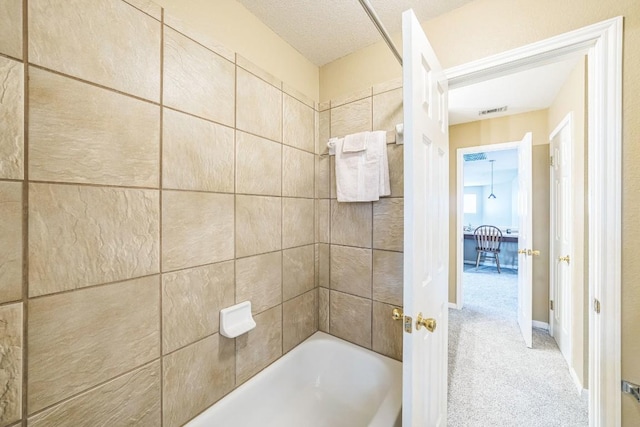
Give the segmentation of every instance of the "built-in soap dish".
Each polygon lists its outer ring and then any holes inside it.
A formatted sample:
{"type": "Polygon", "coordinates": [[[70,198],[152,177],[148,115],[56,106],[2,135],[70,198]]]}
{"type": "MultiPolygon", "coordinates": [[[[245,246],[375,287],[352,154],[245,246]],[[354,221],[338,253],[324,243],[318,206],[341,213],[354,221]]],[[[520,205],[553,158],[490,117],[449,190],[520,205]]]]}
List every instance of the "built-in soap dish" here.
{"type": "Polygon", "coordinates": [[[246,301],[221,310],[220,313],[220,333],[224,336],[230,338],[235,338],[255,328],[256,324],[252,316],[251,309],[251,301],[246,301]]]}

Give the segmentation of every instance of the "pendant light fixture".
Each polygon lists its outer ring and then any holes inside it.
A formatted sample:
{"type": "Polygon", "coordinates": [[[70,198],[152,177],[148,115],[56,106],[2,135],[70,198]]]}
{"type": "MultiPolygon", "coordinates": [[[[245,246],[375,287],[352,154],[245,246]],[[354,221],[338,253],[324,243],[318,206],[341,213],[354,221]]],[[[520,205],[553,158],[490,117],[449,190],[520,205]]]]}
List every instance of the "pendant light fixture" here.
{"type": "Polygon", "coordinates": [[[488,199],[496,199],[496,197],[493,191],[494,172],[494,164],[495,160],[489,160],[491,164],[491,192],[489,196],[488,195],[488,199]]]}

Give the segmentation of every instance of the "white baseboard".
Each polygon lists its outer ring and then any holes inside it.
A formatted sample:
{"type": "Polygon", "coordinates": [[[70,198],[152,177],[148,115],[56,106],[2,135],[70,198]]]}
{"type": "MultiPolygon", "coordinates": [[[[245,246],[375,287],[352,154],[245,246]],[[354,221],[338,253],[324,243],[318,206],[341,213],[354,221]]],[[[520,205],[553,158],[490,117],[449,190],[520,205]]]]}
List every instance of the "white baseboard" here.
{"type": "Polygon", "coordinates": [[[538,329],[549,330],[549,325],[548,323],[534,320],[532,322],[532,326],[538,329]]]}
{"type": "Polygon", "coordinates": [[[583,388],[581,383],[578,378],[577,374],[571,365],[569,368],[570,374],[579,395],[584,398],[584,397],[588,396],[588,390],[583,388]]]}

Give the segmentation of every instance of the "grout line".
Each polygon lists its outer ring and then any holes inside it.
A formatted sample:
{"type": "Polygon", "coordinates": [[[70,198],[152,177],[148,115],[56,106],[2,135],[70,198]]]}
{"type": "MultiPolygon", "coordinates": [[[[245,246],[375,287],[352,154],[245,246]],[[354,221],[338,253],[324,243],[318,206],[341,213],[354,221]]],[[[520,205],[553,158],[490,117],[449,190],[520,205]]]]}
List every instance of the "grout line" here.
{"type": "Polygon", "coordinates": [[[163,333],[163,282],[162,278],[163,264],[163,197],[163,154],[164,106],[164,38],[164,16],[165,10],[161,7],[160,18],[160,76],[159,99],[160,103],[159,136],[159,179],[158,183],[159,203],[159,267],[160,274],[159,281],[159,310],[158,314],[159,320],[159,333],[160,385],[160,397],[159,401],[160,413],[160,426],[162,427],[164,423],[164,365],[163,352],[164,348],[163,333]]]}
{"type": "Polygon", "coordinates": [[[28,341],[29,333],[28,329],[29,301],[28,297],[29,285],[29,191],[29,130],[29,71],[28,62],[29,58],[28,43],[28,0],[23,0],[22,4],[23,60],[23,91],[24,89],[23,106],[23,176],[22,203],[23,207],[22,218],[23,236],[22,259],[23,264],[22,269],[23,274],[22,281],[22,300],[23,304],[22,329],[23,333],[22,338],[22,406],[21,410],[22,426],[27,427],[28,411],[28,381],[29,377],[28,368],[28,341]]]}
{"type": "Polygon", "coordinates": [[[69,293],[102,287],[128,282],[130,281],[148,278],[161,275],[160,271],[158,272],[149,274],[125,279],[102,283],[70,289],[34,296],[30,296],[29,299],[31,301],[56,295],[68,294],[69,293]]]}
{"type": "MultiPolygon", "coordinates": [[[[6,58],[14,61],[19,62],[24,64],[25,61],[23,59],[11,56],[11,55],[3,53],[0,52],[0,58],[6,58]]],[[[24,53],[24,47],[23,49],[23,55],[24,53]]]]}
{"type": "MultiPolygon", "coordinates": [[[[237,63],[237,57],[234,53],[234,100],[233,133],[233,141],[234,145],[233,150],[234,162],[233,185],[234,189],[233,198],[233,213],[234,253],[234,258],[233,262],[234,274],[234,304],[237,303],[237,245],[238,238],[237,233],[237,142],[238,132],[237,127],[238,105],[238,79],[237,72],[238,68],[237,63]]],[[[233,361],[234,365],[233,380],[233,386],[230,391],[235,390],[238,385],[237,376],[238,378],[238,345],[237,338],[233,338],[234,350],[234,354],[233,361]]]]}
{"type": "MultiPolygon", "coordinates": [[[[71,401],[80,396],[91,392],[115,380],[119,379],[136,371],[144,368],[156,362],[160,362],[159,357],[148,361],[108,379],[100,382],[86,389],[80,391],[53,403],[30,414],[28,416],[33,417],[43,413],[57,406],[71,401]]],[[[26,424],[26,416],[24,421],[26,424]]]]}
{"type": "Polygon", "coordinates": [[[280,288],[281,292],[280,304],[281,314],[281,323],[280,327],[281,333],[281,349],[280,356],[284,355],[284,277],[285,273],[284,268],[284,96],[282,91],[280,92],[281,102],[281,124],[280,122],[281,133],[280,137],[283,142],[281,146],[280,159],[281,186],[280,209],[280,229],[281,241],[280,247],[283,252],[281,259],[281,276],[280,274],[281,284],[280,288]]]}
{"type": "Polygon", "coordinates": [[[224,60],[235,66],[237,61],[232,61],[227,58],[209,47],[188,35],[182,32],[171,25],[164,23],[164,7],[163,9],[163,26],[177,33],[181,36],[186,38],[190,41],[194,43],[212,53],[219,57],[219,58],[224,60]]]}
{"type": "Polygon", "coordinates": [[[31,63],[26,63],[29,67],[42,70],[63,77],[82,83],[98,88],[106,90],[110,92],[118,94],[156,106],[160,106],[159,102],[150,100],[145,98],[110,87],[75,76],[63,73],[63,72],[45,67],[37,64],[31,63]]]}

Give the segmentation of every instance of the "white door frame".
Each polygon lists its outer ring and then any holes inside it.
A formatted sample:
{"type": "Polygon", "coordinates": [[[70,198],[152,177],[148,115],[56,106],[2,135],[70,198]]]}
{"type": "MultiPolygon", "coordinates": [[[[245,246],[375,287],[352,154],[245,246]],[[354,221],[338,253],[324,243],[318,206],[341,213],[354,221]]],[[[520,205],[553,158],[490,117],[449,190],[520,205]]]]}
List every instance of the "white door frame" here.
{"type": "MultiPolygon", "coordinates": [[[[555,174],[553,164],[550,168],[550,217],[549,256],[549,299],[554,300],[554,311],[549,306],[549,334],[557,340],[555,333],[555,323],[554,319],[555,313],[559,306],[556,296],[556,274],[558,261],[557,257],[555,239],[553,234],[558,226],[556,222],[556,207],[557,201],[555,183],[555,174]]],[[[555,158],[552,145],[555,137],[566,127],[568,127],[571,137],[569,158],[573,156],[573,145],[575,142],[573,131],[573,112],[569,112],[549,135],[550,153],[555,163],[555,158]]],[[[572,378],[577,385],[579,392],[582,388],[572,365],[573,355],[573,322],[569,321],[569,338],[568,343],[564,343],[567,349],[568,357],[565,357],[569,366],[572,378]]],[[[572,320],[573,306],[573,301],[570,297],[568,301],[563,301],[563,305],[562,309],[567,311],[572,320]]],[[[574,241],[571,241],[568,253],[573,257],[575,254],[572,246],[574,241]]],[[[569,188],[573,195],[573,188],[569,184],[569,188]]],[[[573,295],[573,286],[571,283],[570,289],[573,295]]],[[[573,208],[573,202],[571,201],[571,208],[573,208]]],[[[573,174],[569,175],[573,180],[573,174]]],[[[562,215],[567,215],[564,211],[562,215]]]]}
{"type": "Polygon", "coordinates": [[[450,89],[501,76],[521,69],[553,62],[569,54],[583,52],[588,54],[588,197],[589,231],[589,344],[589,426],[620,426],[621,422],[621,250],[621,220],[622,216],[621,195],[622,109],[622,51],[623,17],[617,17],[512,50],[445,70],[450,89]],[[596,314],[593,308],[595,300],[599,301],[600,313],[596,314]]]}
{"type": "Polygon", "coordinates": [[[518,149],[518,144],[522,141],[509,142],[478,146],[461,148],[457,149],[457,178],[456,193],[457,197],[456,242],[456,302],[450,305],[451,308],[462,309],[464,305],[463,282],[464,260],[464,233],[463,229],[464,225],[463,199],[464,187],[464,155],[481,152],[487,152],[500,151],[512,149],[518,149]]]}

